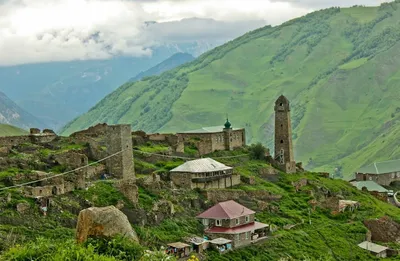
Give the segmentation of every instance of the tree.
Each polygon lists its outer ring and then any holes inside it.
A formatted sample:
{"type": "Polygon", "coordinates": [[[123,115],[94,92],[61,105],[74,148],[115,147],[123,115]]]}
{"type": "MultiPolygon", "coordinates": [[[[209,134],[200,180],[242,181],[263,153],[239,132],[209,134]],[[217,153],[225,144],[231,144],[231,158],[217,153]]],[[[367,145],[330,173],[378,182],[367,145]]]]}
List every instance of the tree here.
{"type": "Polygon", "coordinates": [[[259,160],[263,160],[265,159],[266,151],[267,153],[267,148],[262,145],[261,143],[256,143],[258,144],[252,144],[249,149],[250,154],[250,158],[253,159],[259,160]]]}

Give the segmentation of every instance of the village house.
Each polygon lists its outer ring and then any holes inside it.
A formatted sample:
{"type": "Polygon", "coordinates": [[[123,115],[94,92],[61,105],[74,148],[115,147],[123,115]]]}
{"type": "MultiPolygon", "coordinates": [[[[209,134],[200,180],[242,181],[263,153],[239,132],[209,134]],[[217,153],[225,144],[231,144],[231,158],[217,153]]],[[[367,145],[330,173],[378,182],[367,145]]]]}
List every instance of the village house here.
{"type": "Polygon", "coordinates": [[[228,119],[224,125],[224,126],[203,127],[199,129],[177,133],[179,139],[185,142],[194,142],[198,149],[200,156],[211,153],[215,151],[226,150],[232,150],[236,148],[240,148],[246,146],[245,128],[232,128],[232,126],[228,119]]]}
{"type": "Polygon", "coordinates": [[[197,218],[201,221],[205,228],[204,233],[212,240],[222,238],[232,241],[233,248],[242,247],[267,238],[267,236],[269,225],[255,221],[255,212],[247,208],[232,200],[224,202],[220,202],[197,216],[197,218]]]}
{"type": "Polygon", "coordinates": [[[174,184],[178,186],[192,189],[197,188],[203,189],[218,188],[220,189],[234,186],[240,184],[240,175],[234,174],[233,172],[233,168],[225,165],[210,158],[203,158],[186,162],[170,171],[170,177],[174,184]]]}
{"type": "Polygon", "coordinates": [[[377,162],[367,166],[363,167],[356,172],[356,181],[374,181],[379,184],[383,186],[389,186],[392,182],[396,181],[400,181],[400,159],[398,160],[394,160],[381,162],[377,162]]]}

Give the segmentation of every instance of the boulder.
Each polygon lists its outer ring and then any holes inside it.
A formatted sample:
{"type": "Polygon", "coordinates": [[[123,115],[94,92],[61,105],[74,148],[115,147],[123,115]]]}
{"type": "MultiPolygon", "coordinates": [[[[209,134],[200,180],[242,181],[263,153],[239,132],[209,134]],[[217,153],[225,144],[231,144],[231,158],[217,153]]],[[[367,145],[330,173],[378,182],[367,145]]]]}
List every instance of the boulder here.
{"type": "Polygon", "coordinates": [[[22,214],[26,213],[30,208],[30,204],[26,202],[22,202],[24,203],[18,203],[16,207],[17,211],[18,212],[22,214]]]}
{"type": "Polygon", "coordinates": [[[8,147],[0,147],[0,157],[7,157],[10,151],[8,147]]]}
{"type": "Polygon", "coordinates": [[[385,216],[379,219],[371,220],[366,220],[364,221],[364,225],[370,230],[371,234],[371,238],[373,241],[384,242],[400,242],[400,224],[394,221],[390,218],[385,216]]]}
{"type": "Polygon", "coordinates": [[[100,237],[113,237],[117,235],[122,235],[130,240],[138,242],[139,241],[136,233],[129,222],[127,216],[119,210],[114,206],[97,208],[99,207],[93,207],[86,209],[82,210],[79,214],[78,218],[77,229],[76,235],[77,241],[81,243],[87,240],[87,238],[91,236],[100,237]]]}

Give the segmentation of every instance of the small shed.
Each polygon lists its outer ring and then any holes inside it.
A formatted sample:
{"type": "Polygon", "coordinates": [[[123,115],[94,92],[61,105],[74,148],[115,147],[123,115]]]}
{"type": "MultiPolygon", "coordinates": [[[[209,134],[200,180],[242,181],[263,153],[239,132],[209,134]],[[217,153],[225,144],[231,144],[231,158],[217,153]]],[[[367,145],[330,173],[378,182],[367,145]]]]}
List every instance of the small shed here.
{"type": "Polygon", "coordinates": [[[214,246],[218,251],[223,252],[230,250],[232,250],[232,240],[227,239],[223,238],[217,238],[215,239],[210,241],[210,244],[214,246]]]}
{"type": "Polygon", "coordinates": [[[383,258],[387,257],[387,253],[388,247],[382,246],[368,241],[364,241],[358,245],[359,247],[369,251],[371,251],[369,252],[377,257],[383,258]]]}
{"type": "Polygon", "coordinates": [[[168,255],[169,254],[174,255],[178,258],[182,258],[190,255],[190,245],[180,242],[176,242],[174,243],[167,244],[168,247],[166,251],[168,255]]]}
{"type": "Polygon", "coordinates": [[[208,248],[209,244],[209,240],[206,239],[201,237],[193,237],[189,238],[185,241],[187,242],[191,244],[192,244],[192,249],[198,253],[201,253],[208,248]]]}

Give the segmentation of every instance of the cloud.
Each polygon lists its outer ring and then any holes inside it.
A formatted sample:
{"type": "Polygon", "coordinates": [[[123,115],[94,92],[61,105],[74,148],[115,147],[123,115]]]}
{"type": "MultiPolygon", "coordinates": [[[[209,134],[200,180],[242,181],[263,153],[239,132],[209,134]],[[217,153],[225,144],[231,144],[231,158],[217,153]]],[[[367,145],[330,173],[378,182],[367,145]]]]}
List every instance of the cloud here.
{"type": "Polygon", "coordinates": [[[298,6],[308,8],[318,9],[322,8],[337,7],[337,6],[344,7],[348,7],[356,5],[374,6],[378,6],[383,3],[386,2],[390,2],[395,0],[271,0],[271,2],[286,2],[291,4],[295,6],[298,6]]]}
{"type": "MultiPolygon", "coordinates": [[[[152,54],[152,47],[164,42],[173,43],[202,40],[211,41],[217,40],[221,42],[230,40],[246,32],[268,24],[276,25],[295,17],[303,15],[317,8],[332,5],[345,5],[355,0],[237,0],[0,0],[0,66],[53,61],[62,61],[96,59],[106,59],[117,55],[136,56],[148,56],[152,54]],[[156,21],[159,23],[150,24],[145,21],[156,21]]],[[[374,4],[380,0],[360,0],[361,4],[374,4]]]]}

